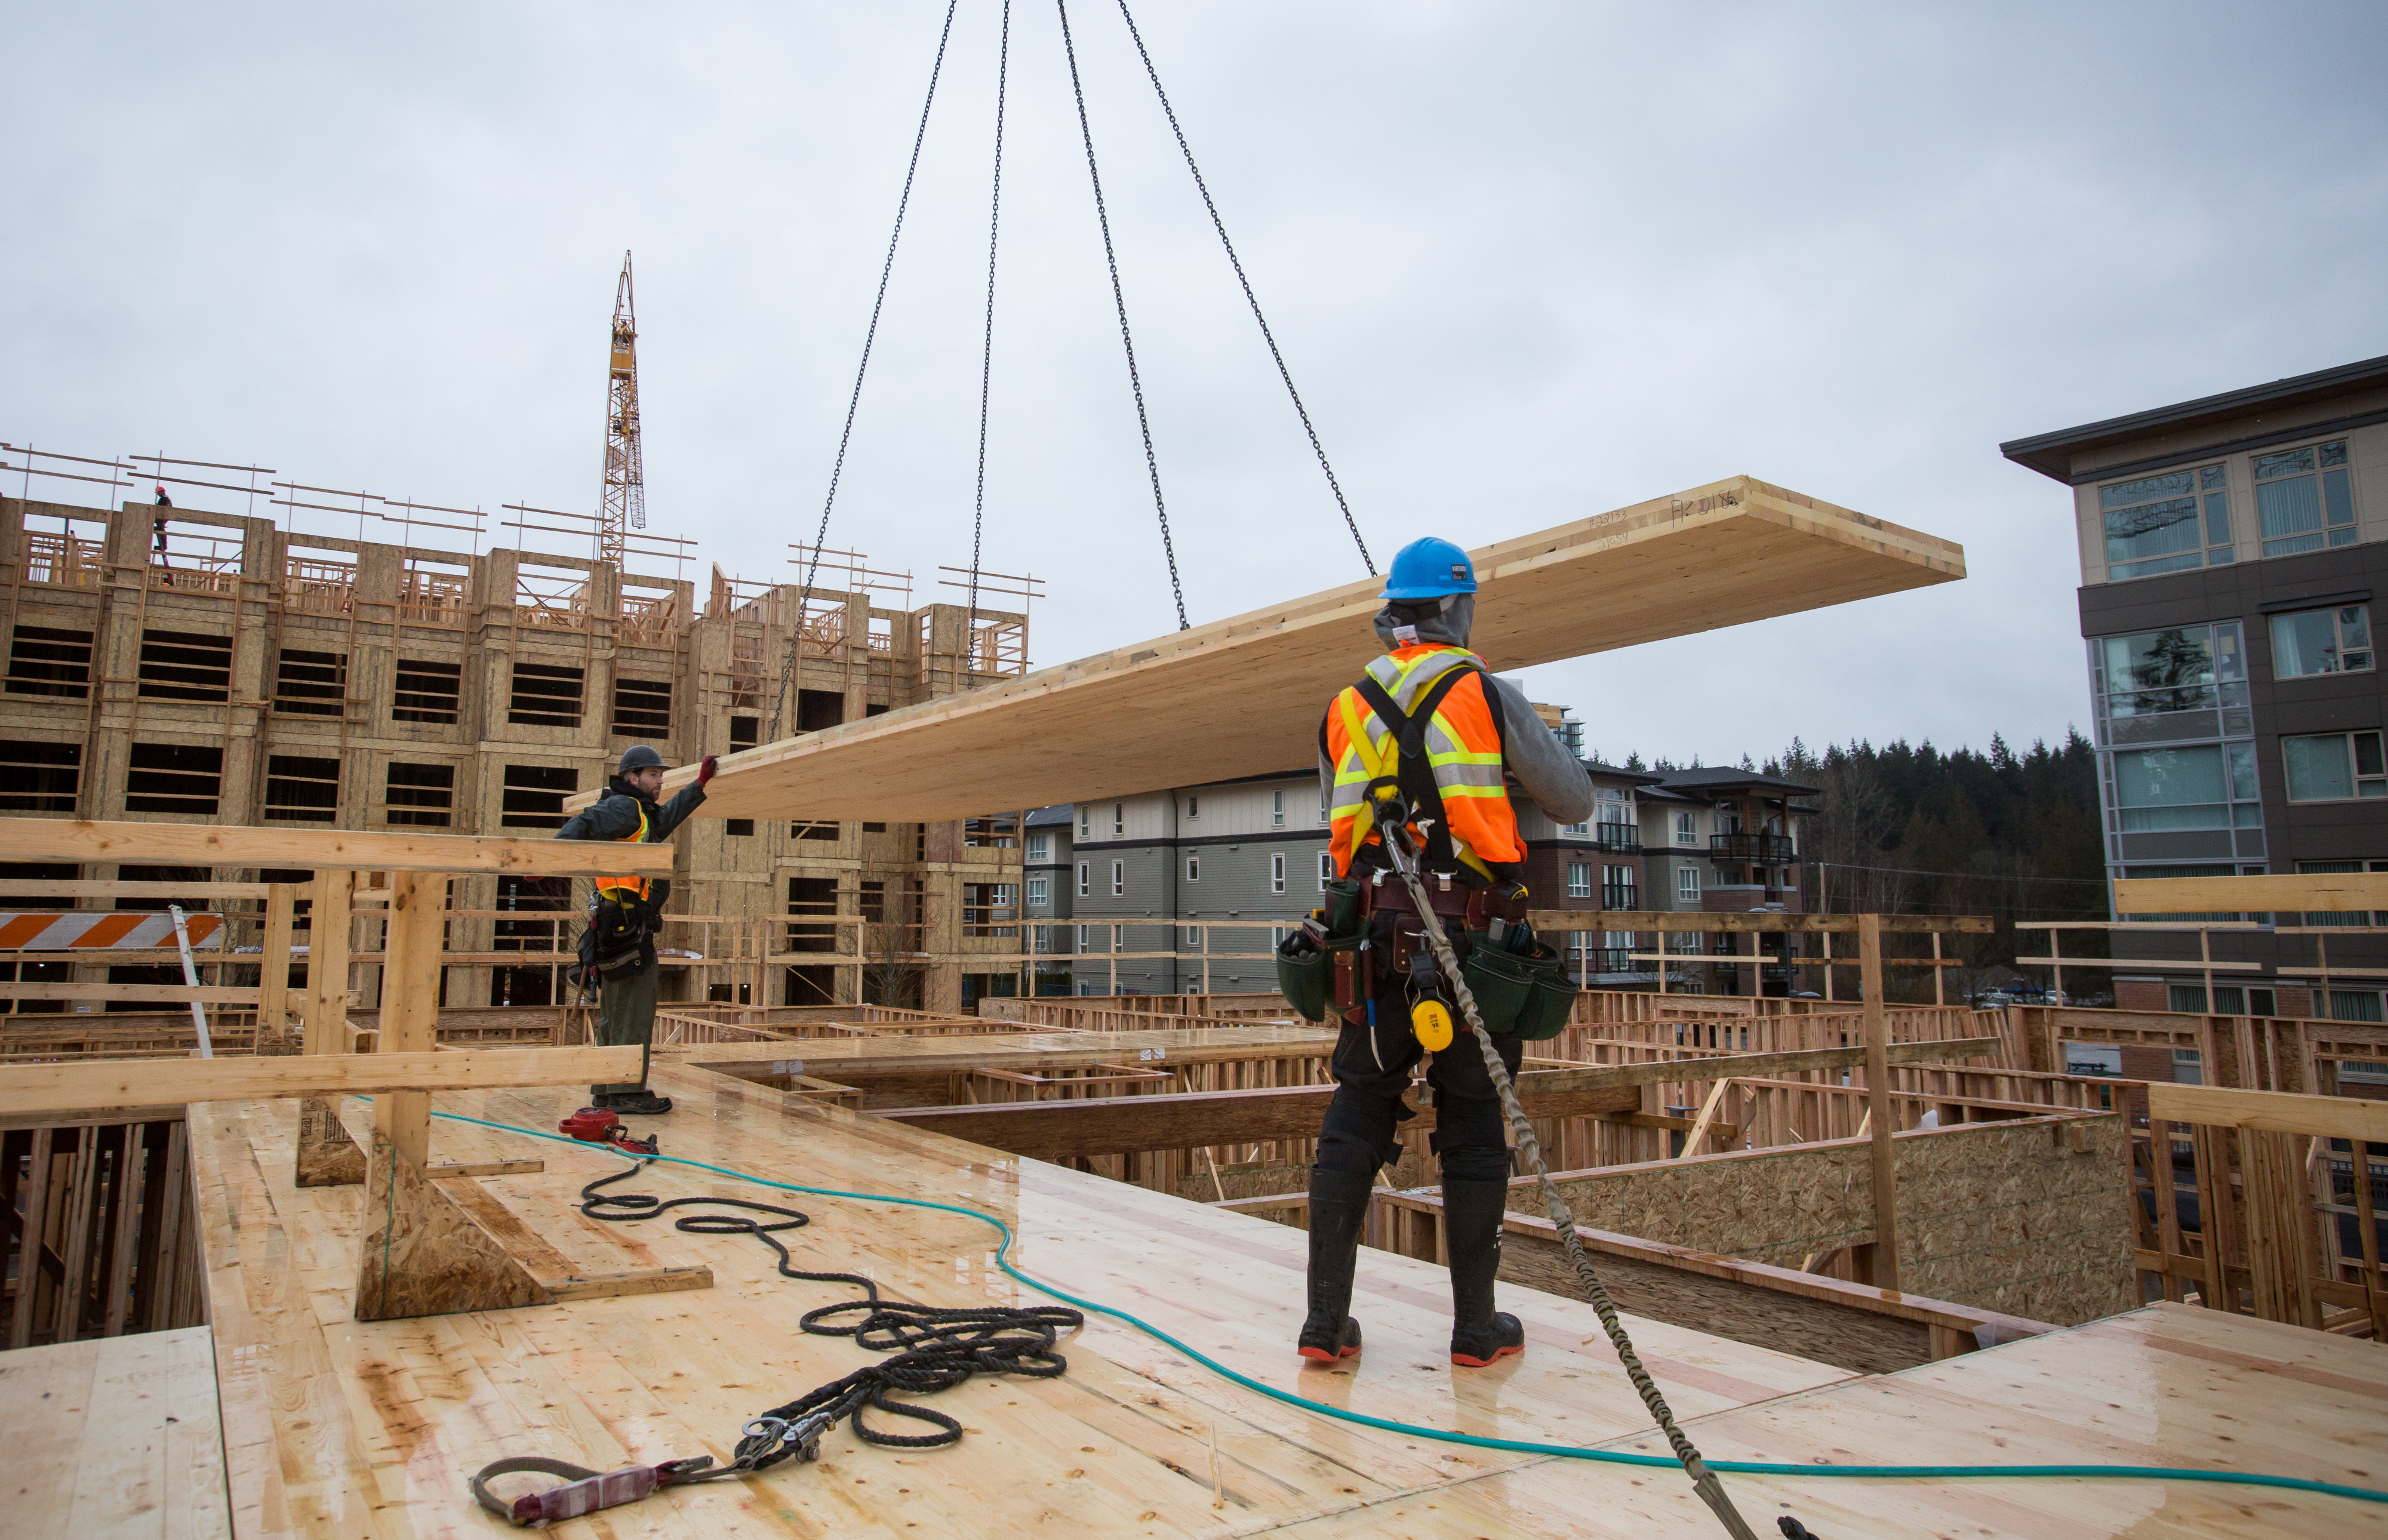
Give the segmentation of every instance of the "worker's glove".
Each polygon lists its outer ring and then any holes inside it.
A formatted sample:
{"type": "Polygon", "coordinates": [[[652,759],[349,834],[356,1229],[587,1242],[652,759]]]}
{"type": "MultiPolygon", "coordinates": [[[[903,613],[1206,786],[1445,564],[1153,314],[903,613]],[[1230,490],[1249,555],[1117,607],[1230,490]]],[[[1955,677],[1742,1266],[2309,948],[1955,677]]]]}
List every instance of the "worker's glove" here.
{"type": "Polygon", "coordinates": [[[701,761],[696,784],[701,787],[709,782],[717,773],[718,764],[717,756],[708,754],[701,761]]]}

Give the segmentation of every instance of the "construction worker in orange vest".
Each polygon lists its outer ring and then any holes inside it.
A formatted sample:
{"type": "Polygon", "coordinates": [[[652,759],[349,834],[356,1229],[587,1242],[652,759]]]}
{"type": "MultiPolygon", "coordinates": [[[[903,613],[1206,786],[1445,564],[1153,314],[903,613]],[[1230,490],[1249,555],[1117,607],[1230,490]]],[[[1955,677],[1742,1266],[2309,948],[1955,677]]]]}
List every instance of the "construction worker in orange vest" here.
{"type": "MultiPolygon", "coordinates": [[[[1358,878],[1369,928],[1365,984],[1344,1011],[1330,1068],[1338,1086],[1324,1120],[1310,1180],[1308,1312],[1297,1346],[1303,1358],[1327,1363],[1360,1352],[1361,1328],[1349,1313],[1356,1252],[1378,1168],[1399,1159],[1398,1124],[1416,1115],[1402,1100],[1425,1048],[1411,1029],[1409,960],[1425,949],[1409,890],[1391,871],[1366,789],[1391,776],[1408,802],[1431,903],[1455,940],[1493,918],[1523,919],[1525,850],[1505,783],[1511,775],[1543,812],[1563,825],[1590,818],[1595,800],[1586,767],[1560,744],[1518,688],[1492,676],[1467,646],[1477,588],[1471,560],[1458,545],[1431,536],[1407,545],[1393,561],[1374,626],[1387,651],[1329,705],[1320,730],[1320,770],[1332,821],[1331,852],[1339,878],[1358,878]]],[[[1439,1157],[1454,1318],[1449,1355],[1454,1365],[1480,1367],[1523,1349],[1520,1322],[1492,1308],[1510,1169],[1502,1109],[1473,1034],[1465,1027],[1427,1069],[1437,1123],[1429,1143],[1439,1157]]],[[[1491,1040],[1514,1076],[1523,1053],[1517,1037],[1498,1032],[1491,1040]]]]}
{"type": "MultiPolygon", "coordinates": [[[[667,878],[598,877],[580,946],[580,981],[603,980],[596,1041],[603,1046],[651,1045],[657,1000],[658,966],[654,939],[671,886],[667,878]]],[[[556,838],[657,843],[667,839],[706,798],[705,788],[715,773],[716,758],[708,754],[700,764],[697,780],[658,808],[655,802],[666,770],[662,757],[651,747],[639,744],[623,752],[617,773],[598,801],[563,825],[556,838]]],[[[592,1105],[622,1114],[656,1116],[670,1112],[671,1102],[649,1091],[644,1053],[638,1082],[592,1086],[592,1105]]]]}

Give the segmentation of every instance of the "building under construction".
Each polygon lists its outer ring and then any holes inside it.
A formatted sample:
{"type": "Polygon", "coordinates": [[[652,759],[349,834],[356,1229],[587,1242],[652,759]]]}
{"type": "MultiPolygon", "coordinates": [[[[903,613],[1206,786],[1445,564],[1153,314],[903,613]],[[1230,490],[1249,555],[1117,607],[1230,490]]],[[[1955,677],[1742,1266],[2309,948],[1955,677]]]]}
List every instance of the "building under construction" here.
{"type": "MultiPolygon", "coordinates": [[[[7,663],[0,707],[0,812],[282,827],[536,836],[561,827],[567,797],[603,787],[626,746],[646,742],[677,764],[871,716],[1026,672],[1028,583],[983,576],[975,594],[1017,593],[1016,612],[937,602],[911,607],[909,574],[872,571],[856,553],[799,551],[815,583],[746,583],[714,569],[709,586],[629,571],[615,562],[521,549],[457,552],[293,532],[270,520],[130,502],[116,511],[10,498],[0,502],[0,583],[6,583],[7,663]]],[[[1018,809],[933,823],[731,818],[694,823],[680,846],[663,989],[667,999],[767,1005],[872,1002],[947,1011],[1017,978],[1018,809]]],[[[470,873],[455,879],[446,1003],[517,1007],[558,1003],[577,915],[569,879],[470,873]]],[[[16,864],[16,878],[184,882],[286,880],[274,868],[16,864]]],[[[25,979],[74,985],[146,978],[121,964],[25,964],[25,979]]]]}

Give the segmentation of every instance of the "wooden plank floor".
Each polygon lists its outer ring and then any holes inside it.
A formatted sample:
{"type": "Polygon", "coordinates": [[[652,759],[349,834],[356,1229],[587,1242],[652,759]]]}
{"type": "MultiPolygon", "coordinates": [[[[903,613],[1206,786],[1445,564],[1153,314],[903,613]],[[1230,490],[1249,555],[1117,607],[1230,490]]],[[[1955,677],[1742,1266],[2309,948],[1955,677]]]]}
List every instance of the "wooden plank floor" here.
{"type": "Polygon", "coordinates": [[[0,1530],[18,1540],[89,1540],[93,1537],[221,1537],[232,1534],[211,1337],[206,1326],[0,1352],[0,1494],[6,1496],[0,1530]]]}
{"type": "MultiPolygon", "coordinates": [[[[578,1265],[591,1270],[708,1263],[714,1289],[369,1325],[349,1320],[362,1188],[297,1190],[289,1179],[296,1105],[257,1102],[192,1108],[233,1504],[239,1534],[410,1535],[502,1531],[466,1497],[464,1475],[493,1458],[537,1453],[600,1468],[727,1450],[743,1420],[870,1359],[846,1341],[801,1334],[795,1317],[848,1291],[779,1279],[754,1241],[587,1220],[573,1208],[581,1184],[623,1167],[605,1154],[437,1121],[435,1159],[548,1158],[545,1174],[489,1179],[487,1185],[578,1265]]],[[[1677,1476],[1450,1445],[1324,1420],[1233,1387],[1143,1334],[1099,1318],[1066,1344],[1071,1371],[1058,1382],[973,1381],[934,1402],[973,1430],[958,1449],[913,1453],[868,1447],[841,1429],[818,1464],[668,1493],[563,1530],[579,1534],[1618,1534],[1715,1533],[1677,1476]]],[[[1443,1358],[1449,1296],[1441,1269],[1366,1251],[1355,1302],[1370,1347],[1347,1368],[1304,1371],[1287,1349],[1301,1317],[1304,1236],[1285,1228],[832,1109],[795,1106],[767,1089],[664,1062],[655,1078],[680,1110],[655,1121],[666,1152],[828,1188],[896,1193],[985,1208],[1014,1225],[1019,1265],[1068,1289],[1133,1309],[1257,1380],[1396,1420],[1544,1443],[1647,1445],[1643,1414],[1585,1305],[1505,1285],[1504,1303],[1528,1324],[1529,1354],[1487,1372],[1454,1375],[1443,1358]]],[[[2388,1350],[2169,1308],[1989,1353],[1879,1380],[1646,1319],[1632,1322],[1644,1358],[1712,1454],[1794,1459],[2204,1459],[2220,1447],[2217,1418],[2240,1418],[2248,1464],[2344,1480],[2355,1450],[2388,1447],[2388,1350]]],[[[2354,1504],[2261,1497],[2236,1489],[2090,1488],[2075,1483],[1826,1487],[1734,1480],[1762,1526],[1783,1499],[1828,1535],[1976,1533],[2112,1534],[2160,1514],[2213,1535],[2375,1533],[2354,1504]]],[[[890,1294],[943,1305],[1041,1301],[993,1268],[994,1232],[958,1215],[789,1194],[815,1221],[790,1237],[799,1269],[868,1270],[890,1294]]],[[[579,1099],[559,1092],[443,1093],[439,1108],[548,1129],[579,1099]]],[[[623,1185],[665,1195],[706,1192],[770,1199],[754,1186],[658,1166],[623,1185]]]]}

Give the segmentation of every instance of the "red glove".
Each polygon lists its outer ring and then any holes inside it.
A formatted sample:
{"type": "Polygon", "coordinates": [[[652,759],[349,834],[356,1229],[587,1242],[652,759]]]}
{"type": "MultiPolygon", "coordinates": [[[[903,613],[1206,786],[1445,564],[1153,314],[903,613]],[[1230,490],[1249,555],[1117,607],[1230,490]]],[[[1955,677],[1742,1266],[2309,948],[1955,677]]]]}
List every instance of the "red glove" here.
{"type": "Polygon", "coordinates": [[[701,787],[705,785],[716,775],[718,766],[717,756],[708,754],[701,761],[696,784],[701,787]]]}

